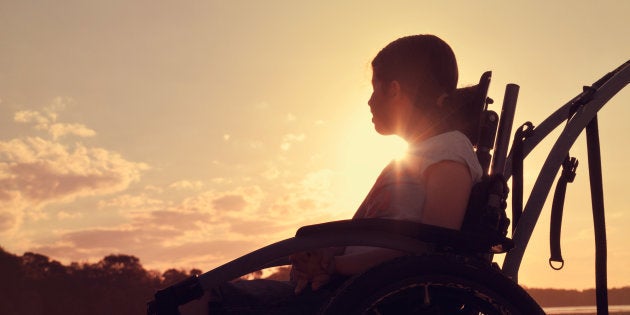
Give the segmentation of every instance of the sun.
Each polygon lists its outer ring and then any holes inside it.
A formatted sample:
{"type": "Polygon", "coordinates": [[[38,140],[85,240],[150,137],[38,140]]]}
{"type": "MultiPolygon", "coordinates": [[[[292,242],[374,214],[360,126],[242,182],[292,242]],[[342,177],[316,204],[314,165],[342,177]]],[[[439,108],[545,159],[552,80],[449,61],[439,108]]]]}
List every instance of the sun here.
{"type": "Polygon", "coordinates": [[[358,206],[367,194],[382,170],[390,161],[404,157],[408,147],[407,142],[396,136],[382,136],[375,131],[371,119],[371,115],[367,108],[359,108],[354,114],[350,116],[339,140],[338,158],[338,165],[340,176],[340,196],[344,196],[350,206],[358,206]]]}

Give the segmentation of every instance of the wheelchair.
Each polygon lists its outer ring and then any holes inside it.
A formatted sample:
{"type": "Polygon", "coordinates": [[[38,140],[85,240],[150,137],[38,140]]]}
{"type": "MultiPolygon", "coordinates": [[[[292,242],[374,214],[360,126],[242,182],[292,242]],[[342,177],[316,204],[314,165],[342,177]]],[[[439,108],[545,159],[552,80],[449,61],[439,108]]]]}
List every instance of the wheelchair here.
{"type": "Polygon", "coordinates": [[[492,72],[482,74],[471,104],[476,109],[469,126],[477,135],[472,142],[485,175],[481,182],[473,187],[463,226],[459,231],[412,222],[384,219],[343,220],[300,227],[295,236],[261,248],[198,276],[192,277],[156,292],[154,300],[147,304],[147,314],[179,314],[178,307],[201,297],[204,292],[234,279],[261,269],[289,264],[288,256],[297,252],[336,246],[367,246],[387,248],[402,251],[409,254],[377,266],[346,281],[318,311],[322,314],[544,314],[543,310],[518,283],[518,272],[525,249],[556,177],[560,173],[553,199],[551,226],[551,260],[562,262],[559,243],[564,191],[574,175],[577,162],[568,152],[580,134],[585,129],[596,243],[596,293],[598,314],[608,314],[606,274],[606,239],[597,113],[610,99],[630,82],[630,60],[589,86],[535,127],[529,121],[516,130],[510,147],[510,141],[519,85],[507,84],[500,115],[488,107],[494,102],[487,96],[492,72]],[[557,127],[567,122],[547,156],[527,201],[523,207],[523,161],[532,150],[557,127]],[[506,254],[502,266],[491,261],[494,254],[506,254]],[[506,214],[509,191],[511,195],[511,221],[506,214]],[[427,253],[426,244],[430,244],[434,249],[427,253]],[[511,192],[506,183],[512,179],[511,192]]]}

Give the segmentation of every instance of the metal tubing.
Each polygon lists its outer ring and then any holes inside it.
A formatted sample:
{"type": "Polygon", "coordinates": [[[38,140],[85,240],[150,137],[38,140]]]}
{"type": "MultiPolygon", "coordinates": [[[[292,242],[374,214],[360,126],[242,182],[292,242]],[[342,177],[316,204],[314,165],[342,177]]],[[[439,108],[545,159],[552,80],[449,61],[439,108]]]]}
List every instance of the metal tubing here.
{"type": "Polygon", "coordinates": [[[603,186],[600,148],[598,126],[597,115],[591,121],[586,128],[587,149],[588,153],[589,175],[594,226],[595,240],[595,264],[597,315],[608,315],[607,278],[607,254],[606,233],[604,207],[603,186]]]}
{"type": "Polygon", "coordinates": [[[506,87],[504,98],[502,106],[494,154],[491,172],[493,174],[500,174],[504,173],[505,164],[512,128],[516,107],[519,90],[519,86],[515,84],[508,84],[506,87]]]}
{"type": "MultiPolygon", "coordinates": [[[[599,110],[618,92],[630,82],[630,64],[626,63],[613,75],[596,90],[590,101],[585,103],[576,113],[558,138],[550,152],[542,168],[531,192],[519,224],[514,234],[515,247],[507,253],[503,265],[503,272],[509,277],[516,281],[523,255],[553,183],[556,174],[568,151],[575,141],[577,137],[586,126],[596,115],[599,110]]],[[[524,142],[524,155],[531,151],[542,138],[538,133],[537,128],[535,134],[524,142]]],[[[553,121],[545,120],[550,125],[557,125],[563,121],[554,121],[560,118],[560,113],[570,109],[566,104],[561,110],[555,112],[553,121]]],[[[504,173],[507,179],[510,175],[510,170],[506,167],[504,173]]]]}
{"type": "MultiPolygon", "coordinates": [[[[536,126],[536,132],[523,143],[523,158],[527,157],[530,152],[547,136],[557,127],[565,121],[570,114],[576,102],[581,101],[587,92],[583,92],[578,95],[555,111],[555,112],[546,118],[543,122],[536,126]]],[[[621,65],[613,71],[605,75],[592,85],[598,89],[598,97],[605,97],[604,103],[611,99],[614,95],[625,87],[630,81],[630,60],[621,65]],[[600,87],[604,86],[606,91],[602,93],[600,87]]],[[[507,158],[504,170],[504,176],[506,180],[511,177],[512,165],[512,158],[511,154],[507,158]]]]}
{"type": "MultiPolygon", "coordinates": [[[[523,142],[523,159],[525,159],[532,150],[556,128],[561,124],[564,123],[569,115],[570,111],[574,104],[581,96],[581,94],[574,98],[555,111],[554,113],[549,116],[541,123],[535,127],[535,132],[523,142]]],[[[512,161],[513,157],[511,151],[506,160],[503,174],[507,181],[512,175],[512,161]]]]}
{"type": "Polygon", "coordinates": [[[240,257],[230,262],[216,268],[199,276],[199,282],[204,290],[209,290],[225,282],[230,281],[245,274],[250,273],[265,267],[280,257],[284,257],[294,253],[319,248],[337,246],[368,246],[381,247],[393,249],[411,253],[419,253],[426,250],[426,243],[415,239],[390,233],[369,230],[367,231],[355,231],[351,233],[330,235],[320,234],[304,237],[294,237],[277,242],[240,257]]]}

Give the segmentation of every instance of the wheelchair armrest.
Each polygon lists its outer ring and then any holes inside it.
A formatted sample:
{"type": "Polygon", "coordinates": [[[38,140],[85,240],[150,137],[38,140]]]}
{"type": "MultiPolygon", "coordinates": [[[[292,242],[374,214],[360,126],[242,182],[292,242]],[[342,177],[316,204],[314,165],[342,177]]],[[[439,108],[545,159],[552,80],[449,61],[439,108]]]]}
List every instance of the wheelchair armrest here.
{"type": "Polygon", "coordinates": [[[175,285],[159,291],[155,295],[155,300],[148,303],[147,314],[176,314],[177,307],[199,297],[201,292],[215,287],[221,283],[228,281],[247,273],[264,268],[288,263],[287,256],[295,252],[324,247],[352,245],[370,246],[391,248],[412,253],[421,249],[423,243],[429,243],[434,245],[439,249],[452,249],[469,253],[490,252],[491,247],[498,244],[494,240],[471,233],[408,221],[385,219],[355,219],[329,222],[301,227],[296,233],[295,237],[274,243],[245,255],[196,277],[192,277],[175,285]]]}
{"type": "Polygon", "coordinates": [[[370,231],[390,233],[416,239],[424,242],[433,244],[440,248],[452,248],[458,250],[487,253],[493,252],[493,248],[500,244],[505,251],[514,246],[511,239],[498,235],[483,235],[409,221],[377,218],[369,218],[367,219],[359,219],[335,221],[301,227],[296,233],[296,238],[309,236],[310,237],[320,234],[333,234],[348,233],[354,231],[370,231]]]}

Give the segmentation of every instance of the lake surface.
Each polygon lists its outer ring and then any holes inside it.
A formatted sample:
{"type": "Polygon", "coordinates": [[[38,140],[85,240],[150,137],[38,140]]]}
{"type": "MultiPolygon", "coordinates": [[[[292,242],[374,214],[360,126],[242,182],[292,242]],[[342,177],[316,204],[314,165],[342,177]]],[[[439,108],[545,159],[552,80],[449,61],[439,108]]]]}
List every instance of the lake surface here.
{"type": "MultiPolygon", "coordinates": [[[[561,315],[559,314],[567,315],[578,314],[582,315],[587,314],[596,314],[597,310],[596,306],[578,306],[574,307],[549,307],[543,308],[546,314],[551,315],[561,315]]],[[[630,305],[610,305],[608,309],[610,314],[623,315],[630,315],[630,305]]]]}

